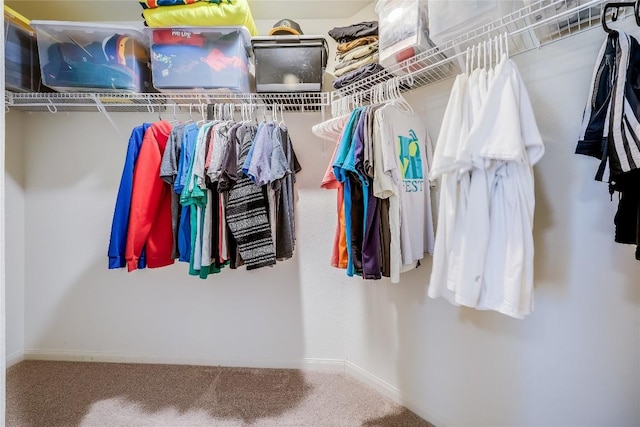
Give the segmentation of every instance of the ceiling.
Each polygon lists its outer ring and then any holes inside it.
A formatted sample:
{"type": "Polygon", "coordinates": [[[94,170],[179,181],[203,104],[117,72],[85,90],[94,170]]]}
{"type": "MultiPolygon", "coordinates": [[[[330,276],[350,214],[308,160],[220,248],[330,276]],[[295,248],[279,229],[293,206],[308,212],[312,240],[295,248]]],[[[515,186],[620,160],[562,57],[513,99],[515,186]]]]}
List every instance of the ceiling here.
{"type": "MultiPolygon", "coordinates": [[[[141,13],[142,9],[137,0],[5,0],[5,4],[30,19],[47,20],[78,21],[142,21],[141,13]]],[[[333,0],[306,1],[302,0],[249,0],[253,18],[257,20],[263,19],[274,20],[285,18],[296,19],[347,19],[374,1],[372,0],[353,0],[349,1],[333,0]]]]}

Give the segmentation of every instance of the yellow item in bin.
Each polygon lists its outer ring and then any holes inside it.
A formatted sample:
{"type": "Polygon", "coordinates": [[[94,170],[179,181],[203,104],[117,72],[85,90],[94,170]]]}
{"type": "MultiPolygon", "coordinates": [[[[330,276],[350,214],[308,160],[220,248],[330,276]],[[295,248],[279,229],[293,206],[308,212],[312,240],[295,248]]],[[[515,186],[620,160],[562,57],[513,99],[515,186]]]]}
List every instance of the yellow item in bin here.
{"type": "Polygon", "coordinates": [[[190,26],[208,27],[215,26],[245,26],[252,36],[259,35],[253,19],[251,13],[247,0],[237,0],[232,3],[222,2],[218,4],[206,2],[198,2],[191,4],[153,8],[143,10],[143,16],[149,28],[167,27],[190,26]]]}
{"type": "Polygon", "coordinates": [[[30,20],[14,10],[4,4],[4,17],[5,21],[8,21],[26,31],[30,33],[35,34],[34,30],[30,25],[30,20]]]}

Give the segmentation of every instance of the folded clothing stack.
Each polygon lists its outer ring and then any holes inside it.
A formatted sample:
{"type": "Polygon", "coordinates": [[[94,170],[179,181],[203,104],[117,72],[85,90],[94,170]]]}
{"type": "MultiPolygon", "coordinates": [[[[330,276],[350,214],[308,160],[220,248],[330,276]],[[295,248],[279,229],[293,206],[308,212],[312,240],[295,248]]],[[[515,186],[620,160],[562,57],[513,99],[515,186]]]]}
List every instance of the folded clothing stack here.
{"type": "Polygon", "coordinates": [[[142,15],[145,20],[145,24],[151,28],[164,27],[192,26],[201,27],[224,26],[245,26],[252,36],[259,35],[254,22],[249,5],[247,0],[138,0],[144,9],[142,15]]]}
{"type": "MultiPolygon", "coordinates": [[[[370,64],[378,64],[378,50],[379,46],[378,35],[378,21],[366,21],[345,27],[335,27],[327,33],[338,42],[334,75],[339,78],[349,74],[350,78],[346,79],[352,83],[354,77],[364,77],[366,73],[363,68],[368,65],[367,70],[371,69],[370,64]]],[[[338,88],[335,83],[333,87],[338,88]]]]}

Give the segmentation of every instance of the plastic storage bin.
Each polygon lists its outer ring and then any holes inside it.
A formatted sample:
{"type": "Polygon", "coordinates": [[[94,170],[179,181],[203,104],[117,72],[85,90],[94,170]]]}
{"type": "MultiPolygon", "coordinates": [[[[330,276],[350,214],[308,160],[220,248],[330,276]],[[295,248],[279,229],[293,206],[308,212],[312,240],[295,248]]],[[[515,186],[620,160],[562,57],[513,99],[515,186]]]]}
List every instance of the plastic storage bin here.
{"type": "Polygon", "coordinates": [[[429,26],[429,37],[437,45],[441,45],[463,34],[470,32],[491,22],[499,19],[523,7],[523,0],[458,0],[454,1],[428,0],[429,26]]]}
{"type": "Polygon", "coordinates": [[[7,90],[18,92],[37,92],[48,91],[48,88],[43,88],[38,57],[37,42],[37,37],[35,31],[29,24],[29,20],[6,6],[4,6],[4,32],[5,54],[5,85],[7,90]]]}
{"type": "Polygon", "coordinates": [[[181,90],[227,91],[234,92],[250,92],[249,68],[250,38],[248,31],[243,27],[176,27],[174,28],[151,28],[145,29],[150,41],[153,82],[155,88],[162,91],[181,90]]]}
{"type": "Polygon", "coordinates": [[[252,44],[255,64],[256,92],[290,92],[305,91],[312,92],[321,91],[324,72],[327,62],[328,49],[326,40],[321,36],[305,36],[283,35],[285,36],[253,37],[252,44]]]}
{"type": "Polygon", "coordinates": [[[38,47],[43,83],[48,86],[59,91],[114,91],[145,92],[151,88],[148,46],[144,34],[134,28],[85,22],[41,21],[32,21],[32,25],[36,31],[38,40],[38,47]]]}
{"type": "MultiPolygon", "coordinates": [[[[434,46],[429,39],[427,5],[425,0],[379,0],[376,5],[376,10],[379,20],[379,63],[387,68],[423,52],[434,46]]],[[[403,74],[409,70],[398,70],[396,74],[403,74]]]]}

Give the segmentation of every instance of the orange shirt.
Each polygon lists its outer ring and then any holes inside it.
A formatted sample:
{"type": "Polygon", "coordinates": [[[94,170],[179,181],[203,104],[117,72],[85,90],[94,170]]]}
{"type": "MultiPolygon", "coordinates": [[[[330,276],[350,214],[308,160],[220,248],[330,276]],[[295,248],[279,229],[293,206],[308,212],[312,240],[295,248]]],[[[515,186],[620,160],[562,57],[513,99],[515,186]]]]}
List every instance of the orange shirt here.
{"type": "Polygon", "coordinates": [[[331,265],[338,268],[347,269],[348,257],[346,241],[345,215],[344,204],[344,185],[337,180],[333,172],[333,164],[338,145],[337,144],[324,177],[321,184],[321,188],[330,189],[337,189],[337,207],[338,221],[334,238],[334,242],[331,260],[331,265]]]}

